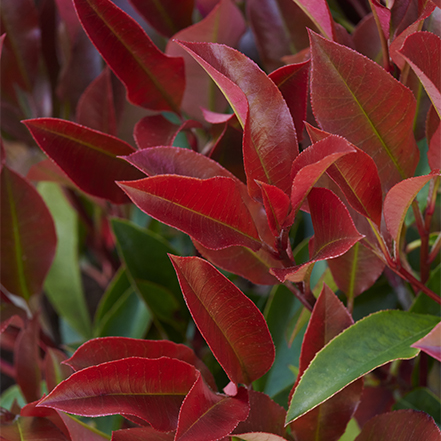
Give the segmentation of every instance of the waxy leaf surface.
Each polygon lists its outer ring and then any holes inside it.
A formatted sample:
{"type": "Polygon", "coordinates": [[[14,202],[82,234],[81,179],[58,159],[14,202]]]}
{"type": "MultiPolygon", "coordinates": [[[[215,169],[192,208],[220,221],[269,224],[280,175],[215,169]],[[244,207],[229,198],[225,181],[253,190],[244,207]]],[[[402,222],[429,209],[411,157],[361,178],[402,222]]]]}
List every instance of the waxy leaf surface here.
{"type": "Polygon", "coordinates": [[[231,282],[209,263],[197,257],[191,257],[183,258],[175,256],[170,256],[178,276],[183,294],[193,318],[201,333],[215,356],[232,382],[248,384],[260,377],[269,370],[274,360],[275,352],[273,343],[264,318],[261,313],[251,300],[247,297],[231,282]]]}
{"type": "Polygon", "coordinates": [[[289,175],[291,164],[298,152],[297,140],[294,126],[290,112],[278,88],[256,64],[240,52],[226,46],[217,44],[180,42],[181,46],[185,48],[201,65],[213,79],[224,94],[232,107],[244,130],[243,150],[244,162],[249,192],[252,197],[260,199],[260,190],[255,180],[277,186],[289,195],[291,184],[291,180],[289,175]]]}
{"type": "Polygon", "coordinates": [[[412,347],[420,349],[439,361],[441,361],[441,323],[439,323],[433,330],[420,340],[413,344],[412,347]]]}
{"type": "Polygon", "coordinates": [[[0,201],[1,207],[0,213],[1,231],[1,284],[12,294],[23,297],[27,300],[33,295],[41,291],[44,280],[55,255],[57,239],[53,221],[49,211],[41,197],[32,185],[26,180],[6,166],[1,169],[0,201]]]}
{"type": "Polygon", "coordinates": [[[25,121],[26,125],[37,143],[41,148],[69,177],[81,190],[94,196],[106,199],[114,203],[119,204],[129,202],[126,196],[118,187],[114,181],[125,179],[140,179],[143,174],[116,156],[131,154],[135,150],[128,144],[116,138],[68,121],[52,118],[39,118],[25,121]]]}
{"type": "Polygon", "coordinates": [[[126,87],[128,100],[134,104],[154,110],[161,111],[171,111],[179,113],[179,109],[183,94],[185,85],[183,60],[166,56],[156,47],[141,27],[130,17],[109,0],[75,0],[74,4],[81,22],[89,37],[109,66],[126,87]]]}
{"type": "Polygon", "coordinates": [[[176,175],[159,175],[137,181],[127,181],[118,183],[139,208],[154,218],[166,224],[185,232],[208,248],[215,249],[225,248],[234,245],[242,245],[257,251],[261,246],[256,228],[249,212],[242,199],[238,185],[232,178],[218,177],[204,180],[176,175]]]}
{"type": "Polygon", "coordinates": [[[311,95],[314,114],[321,127],[328,132],[341,135],[371,156],[376,163],[384,192],[400,180],[413,176],[418,160],[419,154],[412,130],[416,103],[411,91],[396,80],[376,63],[348,48],[326,40],[310,31],[312,64],[311,85],[311,95]]]}
{"type": "Polygon", "coordinates": [[[191,388],[196,379],[197,373],[194,367],[182,361],[165,357],[154,359],[131,357],[124,359],[105,363],[87,368],[73,374],[66,380],[61,383],[46,397],[42,400],[38,406],[44,406],[83,416],[100,416],[116,414],[123,414],[132,415],[147,421],[156,429],[162,431],[170,431],[176,429],[179,410],[185,396],[191,388]]]}
{"type": "Polygon", "coordinates": [[[439,321],[438,317],[429,316],[394,310],[375,313],[359,321],[338,335],[319,352],[309,366],[302,377],[294,393],[288,412],[286,423],[291,422],[330,398],[342,389],[367,373],[380,366],[396,359],[411,359],[418,354],[420,350],[409,347],[414,343],[432,330],[439,321]],[[356,341],[357,345],[352,344],[356,341]]]}
{"type": "Polygon", "coordinates": [[[199,376],[182,404],[179,416],[179,420],[175,440],[178,441],[216,441],[229,434],[237,425],[241,421],[247,418],[249,411],[248,393],[247,389],[241,387],[238,392],[234,397],[215,393],[206,385],[201,376],[199,376]]]}

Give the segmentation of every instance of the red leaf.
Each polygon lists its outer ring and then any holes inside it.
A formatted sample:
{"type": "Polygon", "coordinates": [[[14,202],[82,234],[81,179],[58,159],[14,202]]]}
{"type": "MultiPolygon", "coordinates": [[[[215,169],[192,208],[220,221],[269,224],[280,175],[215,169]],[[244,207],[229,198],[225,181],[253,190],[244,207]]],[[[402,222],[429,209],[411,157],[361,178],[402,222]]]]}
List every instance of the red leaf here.
{"type": "Polygon", "coordinates": [[[325,0],[294,0],[297,5],[303,10],[318,28],[323,36],[330,40],[335,40],[335,30],[334,21],[331,14],[328,4],[325,0]]]}
{"type": "Polygon", "coordinates": [[[281,281],[290,280],[294,282],[298,282],[302,281],[307,273],[315,262],[334,258],[340,256],[346,252],[356,243],[363,238],[356,229],[347,209],[341,201],[332,191],[322,188],[312,188],[309,194],[308,200],[312,222],[313,223],[315,235],[312,239],[312,248],[310,261],[304,264],[289,268],[279,269],[272,269],[271,272],[281,281]]]}
{"type": "MultiPolygon", "coordinates": [[[[230,47],[236,47],[247,28],[242,14],[233,0],[222,0],[215,7],[203,20],[181,31],[175,35],[173,39],[191,42],[207,42],[224,44],[230,47]]],[[[182,103],[182,108],[188,115],[199,120],[203,120],[202,108],[218,112],[224,112],[227,107],[227,102],[213,81],[196,61],[181,47],[173,41],[169,41],[166,50],[168,55],[183,57],[185,65],[186,86],[182,103]]]]}
{"type": "Polygon", "coordinates": [[[72,356],[65,363],[77,371],[92,366],[107,362],[129,357],[139,357],[151,359],[155,358],[166,357],[178,359],[196,367],[203,375],[208,384],[215,390],[216,386],[213,378],[210,372],[203,362],[194,354],[193,350],[184,345],[165,340],[142,340],[123,337],[104,337],[90,340],[79,347],[72,356]]]}
{"type": "Polygon", "coordinates": [[[366,423],[362,431],[354,441],[389,441],[394,439],[402,441],[439,441],[441,433],[432,418],[426,413],[408,409],[381,414],[376,416],[366,423]]]}
{"type": "Polygon", "coordinates": [[[154,218],[164,223],[187,233],[208,248],[217,249],[235,245],[247,246],[253,250],[258,250],[261,245],[252,217],[242,199],[238,185],[232,178],[218,177],[203,180],[189,177],[173,175],[160,175],[136,181],[127,181],[118,183],[139,208],[154,218]]]}
{"type": "Polygon", "coordinates": [[[408,36],[399,52],[405,59],[413,69],[423,85],[441,119],[441,39],[435,34],[428,32],[417,32],[408,36]]]}
{"type": "MultiPolygon", "coordinates": [[[[322,440],[331,441],[340,439],[360,400],[364,380],[358,380],[334,396],[329,400],[302,416],[290,425],[291,429],[298,439],[306,441],[322,440]]],[[[353,324],[352,317],[344,306],[330,289],[325,285],[314,307],[303,341],[300,359],[299,372],[295,386],[291,392],[291,397],[301,377],[318,351],[322,349],[327,343],[345,329],[353,324]]]]}
{"type": "Polygon", "coordinates": [[[395,185],[386,195],[384,203],[384,216],[387,227],[393,238],[398,243],[405,216],[409,207],[416,196],[426,183],[438,175],[440,173],[433,173],[433,174],[411,178],[405,180],[395,185]]]}
{"type": "Polygon", "coordinates": [[[109,362],[86,368],[73,374],[69,378],[58,385],[48,396],[41,400],[38,406],[43,406],[83,416],[100,416],[116,414],[123,414],[132,415],[147,421],[156,429],[162,431],[170,431],[176,428],[178,415],[181,404],[185,396],[191,388],[196,379],[196,371],[194,367],[182,361],[165,357],[150,359],[135,357],[130,357],[125,359],[109,362]]]}
{"type": "Polygon", "coordinates": [[[372,11],[378,22],[380,29],[379,29],[383,34],[384,39],[387,41],[389,40],[390,29],[391,11],[385,6],[379,3],[378,0],[371,0],[370,6],[371,4],[372,11]]]}
{"type": "Polygon", "coordinates": [[[249,299],[231,282],[206,261],[196,257],[183,258],[169,255],[177,273],[183,294],[191,314],[202,335],[207,342],[216,358],[224,369],[231,381],[237,384],[241,383],[248,384],[260,377],[269,370],[274,360],[275,353],[273,343],[264,318],[253,302],[249,299]]]}
{"type": "Polygon", "coordinates": [[[194,0],[181,0],[177,2],[174,0],[162,0],[158,2],[154,0],[130,0],[136,9],[151,26],[159,33],[166,37],[170,37],[177,33],[181,29],[186,28],[192,24],[192,19],[194,0]]]}
{"type": "Polygon", "coordinates": [[[432,171],[441,170],[441,124],[438,124],[438,126],[430,140],[429,149],[427,154],[428,158],[428,162],[430,167],[432,171]]]}
{"type": "Polygon", "coordinates": [[[412,92],[397,81],[377,64],[354,51],[348,48],[324,39],[311,32],[312,73],[311,80],[311,94],[314,113],[321,127],[328,132],[339,134],[371,156],[376,163],[384,191],[390,189],[396,182],[413,175],[418,161],[419,153],[412,131],[416,104],[412,92]]]}
{"type": "Polygon", "coordinates": [[[130,154],[135,150],[128,144],[116,138],[68,121],[52,118],[39,118],[24,121],[35,140],[42,149],[69,177],[83,191],[94,196],[106,199],[116,204],[127,203],[128,199],[115,183],[116,180],[127,179],[138,179],[144,175],[117,156],[130,154]]]}
{"type": "Polygon", "coordinates": [[[244,130],[243,153],[249,193],[253,197],[259,199],[261,195],[260,190],[255,180],[274,185],[282,189],[285,193],[289,194],[291,186],[291,180],[289,174],[291,164],[298,152],[297,140],[295,130],[290,112],[279,90],[275,85],[255,63],[239,52],[226,46],[206,43],[194,43],[180,42],[181,46],[185,48],[204,68],[215,81],[229,101],[244,130]]]}
{"type": "Polygon", "coordinates": [[[19,417],[11,424],[1,424],[1,434],[3,439],[10,441],[39,441],[43,440],[58,441],[70,441],[53,423],[46,419],[42,418],[23,417],[19,417]]]}
{"type": "Polygon", "coordinates": [[[54,348],[48,347],[45,354],[44,363],[44,376],[46,383],[47,389],[49,392],[56,387],[57,384],[69,377],[73,370],[69,367],[61,363],[67,358],[65,354],[59,350],[54,348]]]}
{"type": "Polygon", "coordinates": [[[216,441],[231,433],[238,423],[246,419],[249,412],[248,391],[244,387],[239,388],[237,395],[233,397],[221,394],[216,394],[210,390],[204,382],[200,375],[184,400],[181,407],[175,441],[216,441]]]}
{"type": "Polygon", "coordinates": [[[1,168],[0,202],[1,260],[0,270],[2,286],[12,294],[28,299],[32,295],[40,292],[46,275],[49,270],[55,254],[57,240],[53,220],[42,198],[31,184],[6,166],[1,168]]]}
{"type": "Polygon", "coordinates": [[[136,428],[132,428],[113,431],[111,441],[174,441],[174,433],[164,433],[156,431],[150,427],[138,427],[136,428]]]}
{"type": "Polygon", "coordinates": [[[151,116],[147,116],[140,120],[135,126],[133,135],[138,146],[141,149],[158,146],[171,146],[180,128],[178,125],[171,122],[162,115],[153,115],[151,116]]]}
{"type": "Polygon", "coordinates": [[[431,356],[441,362],[441,322],[430,332],[426,336],[419,340],[410,347],[418,348],[422,350],[431,356]]]}
{"type": "Polygon", "coordinates": [[[183,60],[166,56],[156,48],[142,28],[130,17],[109,0],[73,0],[81,22],[89,37],[110,67],[126,87],[128,100],[133,103],[149,109],[160,111],[172,111],[178,113],[184,90],[185,83],[183,60]]]}
{"type": "Polygon", "coordinates": [[[66,414],[62,412],[57,412],[61,419],[65,425],[69,433],[71,441],[103,441],[108,440],[108,436],[99,432],[93,427],[66,414]]]}

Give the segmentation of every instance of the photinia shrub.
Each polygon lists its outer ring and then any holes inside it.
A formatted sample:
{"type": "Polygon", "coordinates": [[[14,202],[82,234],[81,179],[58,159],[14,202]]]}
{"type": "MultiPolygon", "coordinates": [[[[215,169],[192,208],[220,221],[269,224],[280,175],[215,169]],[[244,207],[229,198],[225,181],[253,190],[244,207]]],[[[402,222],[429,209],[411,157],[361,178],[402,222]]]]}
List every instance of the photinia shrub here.
{"type": "Polygon", "coordinates": [[[440,440],[441,289],[440,284],[441,19],[440,0],[335,0],[166,0],[3,0],[1,6],[1,353],[0,368],[5,380],[1,401],[0,439],[14,440],[303,441],[440,440]]]}

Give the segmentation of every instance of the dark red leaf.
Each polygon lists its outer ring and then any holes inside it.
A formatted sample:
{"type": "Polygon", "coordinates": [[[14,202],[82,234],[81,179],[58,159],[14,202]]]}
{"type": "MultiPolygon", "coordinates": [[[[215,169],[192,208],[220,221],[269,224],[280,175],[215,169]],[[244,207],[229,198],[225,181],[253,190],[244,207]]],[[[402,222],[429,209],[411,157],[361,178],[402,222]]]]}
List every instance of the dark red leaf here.
{"type": "Polygon", "coordinates": [[[113,431],[111,441],[174,441],[175,433],[165,433],[159,432],[150,427],[136,427],[138,428],[120,429],[122,430],[113,431]]]}
{"type": "Polygon", "coordinates": [[[253,302],[249,299],[231,282],[209,263],[197,257],[184,257],[170,256],[178,276],[182,291],[191,314],[201,333],[219,362],[232,382],[248,384],[260,377],[269,370],[274,360],[275,353],[274,346],[265,319],[253,302]]]}
{"type": "Polygon", "coordinates": [[[143,174],[116,156],[126,155],[131,153],[135,150],[128,144],[116,138],[68,121],[52,118],[39,118],[24,121],[35,140],[42,149],[69,177],[83,191],[97,197],[107,199],[114,203],[127,203],[128,199],[115,183],[116,180],[142,178],[143,174]]]}
{"type": "Polygon", "coordinates": [[[435,131],[431,139],[430,140],[428,153],[427,153],[429,165],[432,171],[441,170],[441,124],[438,124],[438,128],[435,131]]]}
{"type": "Polygon", "coordinates": [[[53,389],[62,381],[69,377],[73,370],[68,366],[61,363],[67,359],[65,354],[59,350],[54,348],[48,347],[45,354],[44,363],[44,376],[46,383],[47,389],[49,392],[53,389]]]}
{"type": "Polygon", "coordinates": [[[10,441],[39,441],[43,440],[58,441],[72,441],[64,435],[53,423],[46,419],[34,417],[18,417],[12,424],[1,424],[1,434],[3,439],[10,441]]]}
{"type": "Polygon", "coordinates": [[[118,183],[121,187],[130,197],[137,206],[151,216],[188,234],[208,248],[215,249],[225,248],[229,246],[240,245],[246,246],[256,251],[261,245],[255,225],[246,205],[242,199],[238,184],[234,179],[225,177],[217,177],[203,180],[184,176],[170,175],[160,175],[136,181],[126,181],[118,183]]]}
{"type": "Polygon", "coordinates": [[[327,40],[311,32],[312,63],[311,94],[314,113],[321,127],[328,132],[342,135],[350,142],[364,151],[373,158],[377,166],[384,192],[390,189],[396,182],[413,175],[418,161],[419,153],[413,134],[413,122],[416,105],[412,92],[396,80],[376,63],[348,48],[327,40]]]}
{"type": "MultiPolygon", "coordinates": [[[[201,21],[177,33],[173,39],[191,42],[207,42],[224,44],[230,47],[236,47],[247,27],[241,12],[233,0],[221,0],[209,14],[201,21]]],[[[182,103],[182,108],[188,115],[199,120],[203,120],[202,108],[218,112],[224,112],[227,107],[227,102],[214,82],[194,59],[181,47],[173,41],[169,41],[166,50],[167,55],[184,57],[185,67],[186,86],[182,103]]]]}
{"type": "Polygon", "coordinates": [[[92,366],[107,362],[129,357],[155,358],[166,357],[178,359],[194,366],[201,372],[207,382],[214,391],[216,388],[214,380],[210,372],[203,362],[196,356],[192,349],[184,345],[165,340],[144,340],[122,337],[104,337],[90,340],[79,347],[72,356],[65,363],[77,371],[92,366]]]}
{"type": "Polygon", "coordinates": [[[134,130],[134,137],[137,144],[140,149],[158,146],[171,146],[180,128],[180,126],[171,122],[162,115],[153,115],[151,116],[146,116],[137,123],[134,130]]]}
{"type": "Polygon", "coordinates": [[[194,367],[180,360],[163,357],[156,359],[150,359],[135,357],[130,357],[125,359],[109,362],[87,368],[73,374],[66,380],[61,383],[46,397],[37,406],[44,406],[83,416],[100,416],[116,414],[125,414],[132,415],[147,421],[156,429],[162,431],[170,431],[176,429],[178,414],[182,401],[196,380],[197,372],[194,367]]]}
{"type": "Polygon", "coordinates": [[[371,0],[370,4],[374,15],[378,21],[379,31],[383,33],[383,38],[387,41],[389,40],[390,32],[390,28],[391,12],[389,8],[383,5],[376,0],[371,0]]]}
{"type": "Polygon", "coordinates": [[[194,4],[194,0],[181,0],[177,2],[174,0],[161,0],[161,2],[157,2],[156,0],[130,0],[136,9],[153,28],[165,37],[170,37],[177,33],[178,31],[191,25],[192,23],[192,16],[194,4]]]}
{"type": "Polygon", "coordinates": [[[0,199],[1,251],[1,263],[0,270],[2,286],[12,294],[28,299],[32,295],[40,292],[46,275],[49,270],[55,254],[57,241],[54,224],[49,211],[40,195],[29,182],[4,165],[1,171],[0,199]]]}
{"type": "Polygon", "coordinates": [[[105,434],[96,430],[94,427],[76,419],[65,413],[57,411],[58,414],[68,430],[71,441],[108,441],[108,436],[105,434]]]}
{"type": "Polygon", "coordinates": [[[156,111],[171,111],[179,113],[179,109],[183,94],[185,84],[183,60],[169,57],[159,51],[138,23],[116,6],[109,0],[73,0],[81,22],[89,37],[110,67],[126,87],[128,100],[133,103],[156,111]]]}
{"type": "Polygon", "coordinates": [[[180,42],[181,46],[185,48],[204,68],[215,81],[229,101],[244,130],[243,154],[249,192],[252,197],[259,199],[261,195],[260,190],[255,180],[274,185],[282,189],[285,193],[290,194],[291,180],[289,174],[291,164],[298,152],[297,140],[294,126],[290,112],[279,90],[275,85],[255,63],[239,52],[226,46],[209,43],[196,43],[180,42]]]}
{"type": "Polygon", "coordinates": [[[360,21],[353,32],[353,38],[355,49],[358,52],[381,64],[382,51],[380,38],[373,14],[369,14],[360,21]]]}
{"type": "Polygon", "coordinates": [[[243,387],[239,388],[238,394],[233,397],[221,394],[217,394],[211,391],[200,375],[184,400],[181,407],[175,441],[216,441],[230,434],[239,422],[246,419],[249,412],[248,391],[243,387]]]}
{"type": "Polygon", "coordinates": [[[424,337],[412,345],[410,346],[420,349],[439,361],[441,361],[441,324],[438,324],[435,328],[424,337]]]}
{"type": "Polygon", "coordinates": [[[40,182],[39,181],[55,182],[64,186],[72,188],[76,188],[75,184],[71,181],[60,167],[54,162],[50,159],[43,159],[43,160],[31,166],[26,177],[27,180],[40,182]]]}
{"type": "Polygon", "coordinates": [[[299,7],[305,12],[312,21],[318,28],[324,37],[330,40],[335,40],[336,35],[334,21],[332,17],[331,12],[327,3],[325,0],[294,0],[299,7]]]}

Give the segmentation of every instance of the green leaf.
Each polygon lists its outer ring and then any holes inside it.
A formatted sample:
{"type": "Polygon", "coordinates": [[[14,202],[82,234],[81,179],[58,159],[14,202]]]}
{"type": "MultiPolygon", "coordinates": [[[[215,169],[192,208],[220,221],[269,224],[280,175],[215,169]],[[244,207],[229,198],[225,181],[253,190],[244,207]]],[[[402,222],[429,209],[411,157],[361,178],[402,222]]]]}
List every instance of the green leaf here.
{"type": "Polygon", "coordinates": [[[49,209],[54,220],[58,241],[57,249],[54,261],[45,281],[44,288],[51,303],[59,315],[65,319],[72,328],[85,338],[91,338],[92,334],[91,327],[91,322],[83,290],[79,265],[78,244],[78,216],[63,194],[61,188],[55,183],[43,182],[38,185],[38,189],[49,209]]]}
{"type": "Polygon", "coordinates": [[[437,317],[422,315],[401,311],[392,310],[378,312],[363,319],[348,328],[335,338],[317,354],[302,377],[294,394],[288,412],[286,422],[290,423],[318,405],[330,398],[349,384],[376,368],[396,359],[409,359],[415,357],[420,351],[409,346],[427,334],[440,321],[437,317]]]}

